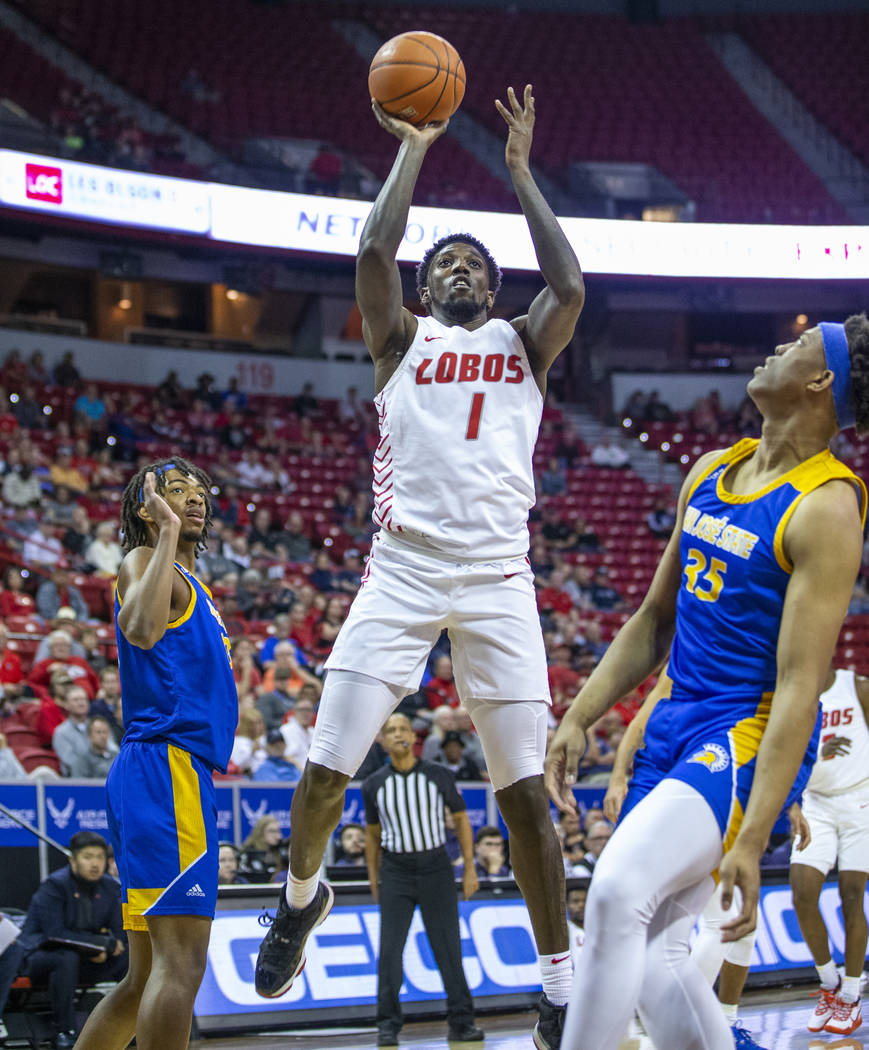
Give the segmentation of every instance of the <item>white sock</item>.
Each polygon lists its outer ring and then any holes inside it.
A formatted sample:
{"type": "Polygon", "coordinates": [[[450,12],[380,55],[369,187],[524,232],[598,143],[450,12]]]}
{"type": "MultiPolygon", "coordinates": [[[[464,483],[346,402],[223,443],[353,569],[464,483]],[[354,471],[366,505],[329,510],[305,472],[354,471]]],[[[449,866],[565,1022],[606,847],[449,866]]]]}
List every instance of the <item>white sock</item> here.
{"type": "Polygon", "coordinates": [[[732,1024],[736,1022],[738,1014],[738,1004],[730,1004],[720,1003],[722,1011],[730,1024],[732,1024]]]}
{"type": "Polygon", "coordinates": [[[298,879],[290,873],[286,884],[285,893],[287,902],[291,908],[303,909],[314,900],[320,879],[319,871],[309,878],[305,879],[298,879]]]}
{"type": "Polygon", "coordinates": [[[821,966],[815,966],[820,978],[821,988],[828,990],[835,989],[839,983],[839,975],[835,963],[830,960],[821,966]]]}
{"type": "Polygon", "coordinates": [[[573,965],[570,950],[557,954],[538,957],[542,980],[543,992],[554,1006],[563,1006],[567,1004],[571,991],[573,976],[573,965]]]}
{"type": "Polygon", "coordinates": [[[857,1001],[860,997],[860,976],[853,977],[845,975],[840,992],[840,996],[842,1000],[852,1003],[857,1001]]]}

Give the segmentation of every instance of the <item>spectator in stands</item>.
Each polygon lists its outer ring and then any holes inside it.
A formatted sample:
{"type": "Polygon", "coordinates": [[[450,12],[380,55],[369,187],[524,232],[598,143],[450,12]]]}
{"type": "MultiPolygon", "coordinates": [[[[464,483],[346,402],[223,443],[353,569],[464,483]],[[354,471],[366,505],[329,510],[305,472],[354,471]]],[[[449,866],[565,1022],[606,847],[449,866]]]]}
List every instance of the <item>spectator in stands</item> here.
{"type": "Polygon", "coordinates": [[[239,871],[252,882],[267,882],[274,872],[287,867],[285,846],[279,822],[272,816],[267,814],[258,819],[251,832],[242,844],[239,859],[239,871]]]}
{"type": "Polygon", "coordinates": [[[52,873],[33,895],[19,941],[25,953],[24,973],[35,983],[47,983],[53,1024],[55,1028],[54,1047],[58,1050],[72,1050],[76,1037],[74,994],[78,985],[120,980],[126,972],[128,963],[126,938],[123,929],[120,884],[106,874],[108,846],[101,835],[83,830],[70,838],[69,867],[52,873]]]}
{"type": "Polygon", "coordinates": [[[675,524],[676,516],[666,499],[661,498],[656,500],[653,508],[647,516],[646,523],[651,533],[657,538],[668,539],[675,524]]]}
{"type": "Polygon", "coordinates": [[[48,637],[49,657],[34,664],[28,677],[28,682],[35,688],[45,690],[50,686],[51,676],[57,671],[63,671],[84,688],[89,700],[95,698],[100,684],[96,673],[83,658],[72,655],[71,639],[64,630],[54,630],[48,637]]]}
{"type": "Polygon", "coordinates": [[[111,448],[105,447],[98,450],[95,456],[95,464],[90,479],[90,487],[92,491],[97,492],[108,490],[117,490],[123,487],[124,475],[113,463],[111,459],[111,448]]]}
{"type": "Polygon", "coordinates": [[[41,639],[34,655],[33,665],[50,657],[50,634],[57,630],[63,631],[70,639],[72,655],[85,658],[85,651],[78,639],[77,617],[74,610],[68,606],[61,606],[56,616],[51,622],[51,632],[41,639]]]}
{"type": "Polygon", "coordinates": [[[344,398],[340,400],[338,407],[339,420],[346,425],[363,425],[365,417],[364,406],[355,386],[349,386],[344,398]]]}
{"type": "Polygon", "coordinates": [[[61,360],[55,367],[53,371],[53,375],[55,384],[64,388],[78,388],[81,384],[81,376],[74,362],[74,355],[72,351],[66,351],[61,360]]]}
{"type": "Polygon", "coordinates": [[[592,651],[596,663],[600,660],[608,648],[608,643],[603,638],[601,625],[599,621],[594,619],[589,619],[584,622],[582,626],[584,638],[582,645],[592,651]]]}
{"type": "Polygon", "coordinates": [[[365,846],[365,832],[363,827],[356,823],[348,823],[341,828],[339,837],[340,851],[335,861],[336,865],[362,867],[366,867],[365,846]]]}
{"type": "Polygon", "coordinates": [[[98,575],[113,578],[117,575],[123,556],[120,545],[117,541],[117,529],[115,523],[111,521],[102,521],[96,527],[94,539],[89,546],[86,553],[86,559],[98,575]]]}
{"type": "Polygon", "coordinates": [[[451,771],[457,781],[478,781],[483,779],[481,771],[473,759],[465,754],[465,746],[461,733],[454,731],[450,731],[445,734],[442,742],[440,755],[436,756],[434,761],[444,765],[451,771]]]}
{"type": "Polygon", "coordinates": [[[286,746],[285,739],[280,729],[273,729],[268,732],[266,746],[266,757],[253,775],[252,780],[260,782],[279,782],[294,783],[299,781],[301,777],[301,769],[294,763],[287,760],[284,755],[286,746]]]}
{"type": "Polygon", "coordinates": [[[600,610],[619,610],[625,608],[625,602],[621,594],[611,586],[607,568],[599,565],[593,572],[590,598],[594,608],[600,610]]]}
{"type": "Polygon", "coordinates": [[[545,496],[555,496],[562,495],[567,489],[567,470],[556,457],[550,457],[546,468],[540,476],[540,492],[545,496]]]}
{"type": "Polygon", "coordinates": [[[266,725],[262,715],[257,708],[241,711],[229,763],[240,772],[252,776],[259,768],[267,757],[266,746],[266,725]]]}
{"type": "Polygon", "coordinates": [[[314,648],[315,654],[320,657],[325,657],[330,653],[335,640],[346,618],[347,610],[344,600],[338,597],[334,597],[329,599],[315,629],[314,648]]]}
{"type": "Polygon", "coordinates": [[[89,611],[80,590],[71,581],[66,561],[61,560],[52,566],[50,577],[42,582],[36,590],[36,609],[39,616],[47,622],[56,618],[61,607],[71,607],[79,621],[88,619],[89,611]]]}
{"type": "Polygon", "coordinates": [[[719,432],[721,411],[719,395],[713,390],[707,397],[702,397],[697,400],[692,408],[690,416],[691,428],[696,432],[707,435],[715,435],[719,432]]]}
{"type": "Polygon", "coordinates": [[[314,733],[313,723],[314,719],[316,698],[311,698],[310,693],[311,687],[307,687],[309,691],[307,695],[300,695],[291,712],[289,712],[280,728],[285,743],[284,758],[289,762],[297,766],[300,772],[304,770],[314,733]]]}
{"type": "Polygon", "coordinates": [[[477,876],[479,880],[488,880],[504,878],[510,878],[512,873],[506,859],[506,843],[503,835],[497,827],[491,826],[485,826],[478,829],[474,839],[474,859],[477,876]]]}
{"type": "Polygon", "coordinates": [[[311,560],[311,543],[305,529],[304,519],[299,511],[291,511],[288,516],[281,530],[274,535],[273,544],[281,544],[286,548],[290,563],[307,562],[311,560]]]}
{"type": "Polygon", "coordinates": [[[92,525],[86,508],[78,503],[73,506],[71,517],[66,529],[61,538],[62,546],[75,565],[80,567],[86,564],[85,558],[87,550],[93,540],[92,525]]]}
{"type": "MultiPolygon", "coordinates": [[[[78,768],[78,760],[83,759],[91,746],[88,736],[88,716],[90,705],[90,698],[80,685],[74,683],[67,688],[65,700],[66,718],[52,733],[52,748],[60,760],[61,772],[64,776],[72,776],[74,768],[78,768]]],[[[113,752],[117,753],[117,745],[112,741],[113,752]]]]}
{"type": "Polygon", "coordinates": [[[68,486],[60,484],[55,486],[53,492],[43,496],[42,504],[43,508],[43,514],[45,522],[56,526],[63,526],[63,531],[57,534],[61,541],[61,547],[63,537],[72,520],[74,512],[77,506],[75,494],[68,486]]]}
{"type": "Polygon", "coordinates": [[[318,402],[313,393],[313,384],[309,382],[304,383],[301,392],[293,399],[293,410],[299,418],[303,418],[316,415],[319,409],[318,402]]]}
{"type": "Polygon", "coordinates": [[[577,877],[592,877],[597,861],[598,861],[612,834],[613,828],[606,820],[597,820],[593,823],[590,823],[585,837],[586,851],[581,861],[574,864],[573,875],[577,877]]]}
{"type": "Polygon", "coordinates": [[[14,348],[8,352],[0,369],[0,379],[7,387],[18,388],[26,381],[28,373],[27,366],[22,360],[20,350],[14,348]]]}
{"type": "Polygon", "coordinates": [[[63,527],[57,528],[47,520],[39,521],[36,528],[30,532],[24,544],[22,559],[26,564],[37,566],[47,570],[52,570],[65,561],[60,537],[63,533],[63,527]]]}
{"type": "Polygon", "coordinates": [[[247,394],[239,389],[238,380],[237,376],[231,376],[228,381],[228,386],[226,390],[219,395],[222,405],[229,408],[241,411],[245,410],[248,402],[248,398],[247,394]]]}
{"type": "MultiPolygon", "coordinates": [[[[118,753],[118,747],[113,738],[109,720],[99,715],[87,719],[87,739],[89,747],[83,754],[77,752],[71,757],[68,776],[72,777],[105,779],[118,753]]],[[[55,737],[63,728],[64,722],[55,732],[55,737]]]]}
{"type": "Polygon", "coordinates": [[[18,654],[9,648],[9,633],[5,624],[0,620],[0,701],[16,701],[22,694],[24,686],[21,662],[18,654]]]}
{"type": "Polygon", "coordinates": [[[247,637],[236,640],[232,650],[233,673],[240,698],[257,693],[262,682],[262,676],[256,665],[254,651],[254,643],[247,637]]]}
{"type": "Polygon", "coordinates": [[[424,741],[421,754],[422,758],[428,761],[435,761],[441,750],[441,746],[447,733],[451,731],[457,731],[457,725],[455,717],[455,709],[446,704],[432,710],[431,729],[424,741]]]}
{"type": "Polygon", "coordinates": [[[363,566],[361,552],[355,548],[348,548],[343,555],[342,567],[334,575],[334,589],[346,594],[355,595],[361,585],[363,566]]]}
{"type": "Polygon", "coordinates": [[[17,400],[13,402],[11,410],[19,426],[23,430],[41,429],[45,424],[46,419],[42,404],[37,400],[35,388],[27,382],[21,390],[17,400]]]}
{"type": "Polygon", "coordinates": [[[425,688],[428,705],[432,711],[444,705],[454,708],[459,706],[460,701],[455,683],[451,658],[446,655],[440,655],[434,661],[432,667],[432,676],[425,688]]]}
{"type": "Polygon", "coordinates": [[[37,386],[49,386],[51,383],[51,377],[45,365],[43,352],[35,349],[28,360],[27,371],[29,380],[37,386]]]}
{"type": "Polygon", "coordinates": [[[256,700],[256,705],[262,716],[267,730],[279,729],[286,715],[291,712],[295,705],[297,693],[291,688],[291,683],[296,676],[295,672],[299,666],[292,667],[289,657],[284,659],[285,650],[280,648],[287,645],[294,661],[295,655],[290,643],[281,643],[278,648],[281,654],[281,661],[267,672],[267,677],[271,671],[272,688],[262,692],[256,700]]]}
{"type": "Polygon", "coordinates": [[[83,657],[98,675],[107,663],[99,638],[96,627],[92,625],[85,625],[82,629],[80,637],[80,645],[83,651],[83,657]]]}
{"type": "Polygon", "coordinates": [[[348,486],[344,484],[340,484],[335,487],[332,498],[331,509],[332,519],[334,523],[343,525],[351,519],[353,515],[353,499],[352,494],[348,486]]]}
{"type": "Polygon", "coordinates": [[[550,505],[541,507],[541,523],[540,534],[545,541],[549,549],[554,551],[571,550],[575,547],[577,535],[571,525],[560,517],[556,508],[550,505]]]}
{"type": "Polygon", "coordinates": [[[34,722],[34,730],[38,736],[42,746],[50,749],[54,730],[66,719],[66,692],[75,682],[66,671],[60,670],[52,675],[48,691],[43,690],[40,694],[40,707],[34,722]]]}
{"type": "Polygon", "coordinates": [[[575,965],[585,939],[584,930],[584,916],[589,884],[587,880],[577,880],[567,886],[566,905],[570,945],[575,965]]]}
{"type": "Polygon", "coordinates": [[[576,866],[581,864],[586,853],[585,838],[580,830],[566,834],[562,841],[562,855],[566,877],[573,877],[576,866]]]}
{"type": "Polygon", "coordinates": [[[4,588],[0,594],[0,616],[4,617],[17,616],[29,616],[35,614],[36,610],[35,602],[32,596],[25,591],[25,578],[24,573],[18,566],[8,565],[4,573],[4,588]]]}
{"type": "Polygon", "coordinates": [[[236,472],[240,485],[249,489],[258,489],[271,487],[274,482],[273,473],[268,470],[263,463],[261,453],[255,448],[249,446],[244,448],[241,459],[236,466],[236,472]]]}
{"type": "Polygon", "coordinates": [[[248,442],[248,437],[243,413],[237,410],[231,412],[224,426],[220,429],[219,436],[221,445],[232,450],[239,451],[245,448],[248,442]]]}
{"type": "MultiPolygon", "coordinates": [[[[259,663],[265,668],[274,661],[274,651],[278,643],[282,641],[290,641],[291,622],[289,613],[280,613],[275,617],[272,625],[270,637],[266,639],[259,651],[259,663]]],[[[297,645],[292,642],[297,660],[301,663],[305,662],[297,645]]]]}
{"type": "Polygon", "coordinates": [[[106,415],[106,406],[98,391],[96,384],[92,383],[87,383],[82,394],[76,399],[73,405],[73,410],[76,416],[84,418],[90,427],[100,423],[106,415]]]}
{"type": "Polygon", "coordinates": [[[267,507],[258,507],[254,514],[252,525],[247,534],[248,547],[251,551],[264,550],[270,548],[273,534],[273,518],[272,511],[267,507]]]}
{"type": "Polygon", "coordinates": [[[120,677],[117,664],[106,664],[98,673],[100,685],[96,698],[91,702],[89,713],[91,717],[102,716],[109,724],[115,743],[119,745],[123,734],[123,715],[120,685],[120,677]]]}
{"type": "Polygon", "coordinates": [[[174,410],[183,409],[187,402],[186,394],[180,382],[176,370],[170,370],[165,378],[156,389],[152,403],[165,409],[174,410]]]}
{"type": "MultiPolygon", "coordinates": [[[[0,731],[0,781],[9,780],[23,779],[28,775],[13,751],[9,746],[5,735],[0,731]]],[[[3,1005],[0,1001],[0,1019],[2,1019],[2,1011],[3,1005]]]]}
{"type": "Polygon", "coordinates": [[[239,852],[233,844],[225,841],[219,843],[218,852],[218,885],[247,884],[247,879],[238,874],[239,864],[239,852]]]}
{"type": "Polygon", "coordinates": [[[313,570],[309,577],[309,581],[316,590],[323,592],[330,592],[335,590],[335,567],[328,550],[323,549],[315,553],[313,560],[313,570]]]}
{"type": "Polygon", "coordinates": [[[630,466],[630,456],[623,444],[623,438],[621,432],[610,430],[606,437],[596,444],[592,449],[590,455],[590,463],[596,467],[616,469],[624,469],[630,466]]]}
{"type": "Polygon", "coordinates": [[[40,481],[29,462],[22,462],[13,470],[7,473],[3,479],[2,493],[3,501],[7,504],[14,507],[33,507],[39,505],[42,494],[42,489],[40,481]]]}
{"type": "Polygon", "coordinates": [[[757,408],[752,400],[747,395],[738,408],[735,421],[735,428],[740,435],[747,436],[756,436],[760,434],[762,419],[757,408]]]}

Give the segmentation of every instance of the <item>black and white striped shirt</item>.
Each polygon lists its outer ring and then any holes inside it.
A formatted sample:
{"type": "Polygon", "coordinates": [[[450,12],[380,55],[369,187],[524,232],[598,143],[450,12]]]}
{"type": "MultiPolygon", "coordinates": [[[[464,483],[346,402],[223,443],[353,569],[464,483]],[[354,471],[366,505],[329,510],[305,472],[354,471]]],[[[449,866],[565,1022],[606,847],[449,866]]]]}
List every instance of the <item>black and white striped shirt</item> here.
{"type": "Polygon", "coordinates": [[[464,811],[467,807],[456,787],[452,773],[443,765],[421,760],[408,772],[399,772],[390,765],[379,769],[364,781],[361,788],[364,802],[367,823],[381,825],[381,846],[386,853],[410,853],[427,851],[443,847],[446,838],[445,807],[452,812],[464,811]]]}

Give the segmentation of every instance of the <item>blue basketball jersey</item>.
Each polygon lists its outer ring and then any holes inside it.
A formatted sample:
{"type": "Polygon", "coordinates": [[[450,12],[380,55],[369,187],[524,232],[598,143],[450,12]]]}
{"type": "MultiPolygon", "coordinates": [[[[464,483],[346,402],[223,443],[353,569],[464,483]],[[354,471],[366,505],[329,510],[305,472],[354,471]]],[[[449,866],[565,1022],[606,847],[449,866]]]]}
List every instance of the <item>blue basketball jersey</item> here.
{"type": "Polygon", "coordinates": [[[827,449],[815,455],[758,492],[738,496],[727,490],[725,480],[728,469],[750,456],[758,446],[758,439],[744,439],[720,455],[695,482],[688,496],[680,541],[682,579],[677,598],[676,630],[670,656],[669,673],[673,681],[672,700],[702,700],[706,703],[756,702],[774,690],[777,670],[776,651],[785,595],[792,569],[784,551],[783,536],[788,522],[803,496],[832,479],[845,479],[854,485],[864,524],[866,512],[866,486],[827,449]]]}
{"type": "Polygon", "coordinates": [[[124,722],[124,741],[166,741],[195,756],[214,768],[225,772],[231,751],[238,717],[237,693],[232,671],[230,644],[222,618],[213,603],[211,593],[196,577],[176,562],[175,567],[190,587],[189,604],[179,618],[168,623],[165,635],[149,650],[131,645],[117,625],[117,617],[122,603],[115,588],[115,615],[124,722]]]}

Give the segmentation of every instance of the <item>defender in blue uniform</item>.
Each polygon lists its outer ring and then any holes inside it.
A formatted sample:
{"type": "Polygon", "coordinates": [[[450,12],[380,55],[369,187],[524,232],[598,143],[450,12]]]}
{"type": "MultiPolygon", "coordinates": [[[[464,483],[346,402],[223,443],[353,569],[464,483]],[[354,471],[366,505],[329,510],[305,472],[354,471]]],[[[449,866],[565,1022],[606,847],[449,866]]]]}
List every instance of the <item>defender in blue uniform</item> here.
{"type": "Polygon", "coordinates": [[[127,485],[122,506],[125,557],[116,586],[115,612],[125,729],[121,749],[107,780],[109,826],[122,886],[124,925],[129,934],[130,966],[128,975],[91,1015],[76,1045],[79,1050],[122,1050],[134,1036],[141,1050],[184,1050],[188,1045],[194,1000],[203,976],[217,893],[218,855],[216,798],[211,774],[226,770],[239,712],[227,634],[210,592],[192,571],[211,522],[210,480],[204,472],[178,457],[144,467],[127,485]]]}
{"type": "Polygon", "coordinates": [[[736,886],[741,892],[740,914],[722,927],[724,940],[736,940],[754,928],[759,885],[759,859],[816,731],[818,701],[861,562],[866,486],[830,454],[829,443],[841,427],[869,430],[869,320],[857,314],[842,324],[822,324],[781,347],[755,372],[746,389],[763,416],[762,437],[702,457],[688,475],[681,493],[676,527],[642,607],[624,627],[565,716],[546,761],[549,792],[561,808],[574,808],[571,787],[589,726],[658,667],[670,651],[671,697],[656,705],[646,730],[647,763],[639,773],[645,794],[622,820],[597,866],[586,909],[585,942],[566,1019],[562,1050],[615,1050],[636,1007],[655,1045],[703,1050],[733,1050],[733,1036],[709,986],[689,955],[689,933],[713,888],[712,872],[718,870],[723,908],[730,909],[736,886]]]}

